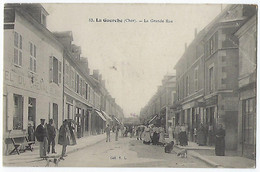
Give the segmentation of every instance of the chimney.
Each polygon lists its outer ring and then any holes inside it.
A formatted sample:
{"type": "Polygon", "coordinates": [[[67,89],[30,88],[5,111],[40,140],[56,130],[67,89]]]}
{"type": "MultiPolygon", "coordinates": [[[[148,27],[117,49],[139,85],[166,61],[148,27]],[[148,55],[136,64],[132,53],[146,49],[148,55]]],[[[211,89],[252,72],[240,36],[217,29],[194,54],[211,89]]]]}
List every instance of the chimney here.
{"type": "Polygon", "coordinates": [[[94,71],[93,69],[93,77],[97,80],[99,80],[99,70],[95,69],[94,71]]]}
{"type": "Polygon", "coordinates": [[[185,52],[187,49],[187,43],[185,43],[185,52]]]}
{"type": "Polygon", "coordinates": [[[194,36],[196,39],[197,35],[197,28],[195,28],[195,36],[194,36]]]}

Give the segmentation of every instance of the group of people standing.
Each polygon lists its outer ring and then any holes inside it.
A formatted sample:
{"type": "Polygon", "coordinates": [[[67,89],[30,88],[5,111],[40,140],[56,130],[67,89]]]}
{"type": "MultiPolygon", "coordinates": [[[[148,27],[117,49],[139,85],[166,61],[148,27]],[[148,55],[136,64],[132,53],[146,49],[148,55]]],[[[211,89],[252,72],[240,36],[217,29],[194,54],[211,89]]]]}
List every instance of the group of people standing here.
{"type": "Polygon", "coordinates": [[[175,143],[176,145],[187,146],[188,144],[188,127],[187,125],[183,123],[182,125],[177,124],[174,128],[170,122],[168,130],[169,137],[169,141],[173,141],[175,138],[175,143]]]}
{"type": "MultiPolygon", "coordinates": [[[[40,157],[43,158],[47,158],[47,152],[49,155],[50,151],[50,148],[52,148],[51,151],[52,154],[56,154],[55,147],[56,130],[53,119],[50,119],[48,125],[46,122],[45,124],[45,119],[40,119],[41,122],[37,127],[34,134],[39,144],[40,157]]],[[[73,130],[76,129],[72,126],[72,122],[67,120],[64,120],[59,130],[58,143],[58,144],[62,145],[62,150],[61,157],[59,158],[63,159],[66,155],[66,149],[67,145],[74,145],[76,144],[76,140],[75,135],[73,130]]]]}
{"type": "Polygon", "coordinates": [[[166,144],[165,137],[165,132],[163,127],[153,126],[155,125],[148,125],[150,126],[145,126],[142,133],[139,135],[142,137],[138,139],[143,140],[143,143],[146,144],[160,145],[164,145],[166,144]]]}

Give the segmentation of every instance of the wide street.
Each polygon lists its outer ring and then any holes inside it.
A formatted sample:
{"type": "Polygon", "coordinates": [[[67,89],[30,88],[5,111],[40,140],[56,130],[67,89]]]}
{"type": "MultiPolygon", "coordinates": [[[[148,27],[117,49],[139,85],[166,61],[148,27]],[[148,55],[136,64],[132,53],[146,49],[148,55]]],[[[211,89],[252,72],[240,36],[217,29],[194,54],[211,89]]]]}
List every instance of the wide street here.
{"type": "Polygon", "coordinates": [[[99,143],[76,152],[69,154],[64,160],[59,162],[59,167],[168,167],[185,168],[208,167],[205,163],[190,156],[186,158],[182,158],[178,157],[174,151],[170,154],[164,153],[164,147],[160,146],[149,145],[145,145],[140,141],[135,138],[124,137],[126,138],[119,137],[119,141],[115,141],[114,133],[111,136],[111,142],[107,142],[103,141],[99,143]]]}

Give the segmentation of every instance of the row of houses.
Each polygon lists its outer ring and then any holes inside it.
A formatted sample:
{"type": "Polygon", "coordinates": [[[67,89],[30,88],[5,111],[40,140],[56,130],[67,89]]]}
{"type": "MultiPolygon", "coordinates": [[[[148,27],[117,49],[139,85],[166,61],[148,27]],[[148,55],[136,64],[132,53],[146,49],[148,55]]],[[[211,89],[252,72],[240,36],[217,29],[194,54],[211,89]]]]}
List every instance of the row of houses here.
{"type": "MultiPolygon", "coordinates": [[[[237,150],[238,154],[251,158],[255,158],[256,140],[256,61],[256,43],[257,39],[256,28],[257,11],[254,5],[241,5],[229,5],[211,22],[203,29],[198,33],[195,29],[195,37],[188,47],[185,43],[185,52],[174,67],[176,71],[176,98],[173,104],[170,108],[174,114],[172,120],[174,125],[181,124],[187,124],[189,132],[189,140],[194,142],[193,135],[194,128],[198,129],[201,123],[214,134],[219,124],[223,124],[226,131],[226,149],[231,150],[237,150]]],[[[214,136],[207,136],[213,138],[209,144],[214,144],[214,136]]],[[[159,112],[147,112],[150,116],[159,112]]]]}
{"type": "Polygon", "coordinates": [[[71,31],[61,32],[51,32],[47,29],[46,24],[48,13],[41,4],[5,4],[4,11],[4,70],[3,97],[3,116],[4,151],[7,153],[12,146],[5,138],[11,138],[22,139],[27,133],[29,123],[37,126],[42,118],[48,122],[49,119],[54,119],[55,126],[59,129],[64,119],[71,119],[75,121],[76,125],[76,131],[78,138],[89,135],[98,134],[102,133],[106,124],[111,123],[113,125],[122,123],[124,115],[121,107],[116,103],[114,98],[110,95],[105,86],[105,82],[98,70],[93,70],[93,74],[90,74],[87,58],[81,56],[81,47],[73,44],[73,35],[71,31]]]}
{"type": "Polygon", "coordinates": [[[173,119],[174,115],[173,111],[171,108],[173,105],[175,101],[176,97],[176,78],[175,74],[171,74],[169,73],[164,76],[164,77],[162,81],[162,84],[158,87],[156,92],[149,101],[146,105],[146,106],[141,109],[140,114],[140,122],[144,124],[155,124],[158,119],[163,127],[168,128],[169,124],[169,123],[173,123],[173,119]]]}

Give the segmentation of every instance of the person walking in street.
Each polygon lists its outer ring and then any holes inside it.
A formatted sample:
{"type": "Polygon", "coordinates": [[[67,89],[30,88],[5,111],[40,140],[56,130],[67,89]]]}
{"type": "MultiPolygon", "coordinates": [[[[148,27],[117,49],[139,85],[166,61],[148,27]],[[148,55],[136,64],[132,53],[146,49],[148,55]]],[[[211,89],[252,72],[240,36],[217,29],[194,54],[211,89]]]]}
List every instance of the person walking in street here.
{"type": "Polygon", "coordinates": [[[35,133],[36,138],[39,143],[39,148],[40,158],[47,158],[46,154],[47,150],[48,143],[47,136],[47,131],[45,123],[45,119],[40,119],[41,123],[37,126],[35,133]]]}
{"type": "Polygon", "coordinates": [[[216,139],[215,148],[215,152],[216,156],[225,156],[225,130],[223,128],[222,124],[220,124],[218,130],[216,132],[216,139]]]}
{"type": "Polygon", "coordinates": [[[106,138],[106,142],[108,142],[109,141],[110,143],[110,130],[111,130],[109,125],[108,123],[106,129],[105,127],[106,138]]]}
{"type": "Polygon", "coordinates": [[[60,159],[64,160],[64,158],[66,155],[66,149],[68,144],[69,146],[70,131],[69,133],[68,121],[66,120],[64,120],[63,123],[60,128],[59,131],[58,144],[62,145],[62,151],[60,159]]]}
{"type": "Polygon", "coordinates": [[[49,124],[47,124],[47,129],[48,143],[48,147],[47,151],[48,155],[50,152],[50,148],[52,145],[52,153],[56,154],[55,147],[55,143],[56,131],[55,127],[53,123],[53,119],[50,119],[49,122],[49,124]]]}
{"type": "Polygon", "coordinates": [[[115,127],[115,141],[119,141],[118,140],[119,126],[117,124],[115,127]]]}
{"type": "Polygon", "coordinates": [[[206,145],[206,129],[202,123],[201,122],[199,129],[198,127],[197,136],[197,143],[199,146],[203,146],[206,145]]]}

